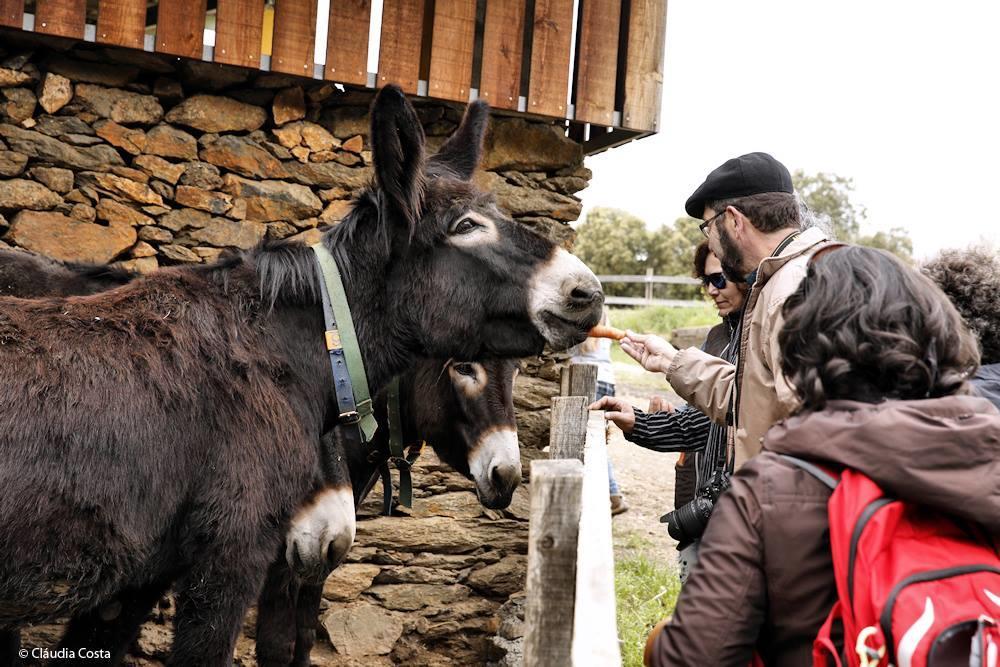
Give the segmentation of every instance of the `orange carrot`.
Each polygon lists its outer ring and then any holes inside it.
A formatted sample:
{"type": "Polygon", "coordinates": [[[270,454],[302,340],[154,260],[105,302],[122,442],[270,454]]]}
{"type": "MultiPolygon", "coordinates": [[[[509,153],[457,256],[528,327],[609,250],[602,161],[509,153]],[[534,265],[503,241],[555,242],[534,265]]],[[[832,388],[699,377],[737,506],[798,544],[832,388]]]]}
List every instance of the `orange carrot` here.
{"type": "Polygon", "coordinates": [[[609,326],[597,325],[590,330],[588,334],[591,337],[602,338],[606,338],[614,340],[620,340],[626,336],[626,331],[609,326]]]}

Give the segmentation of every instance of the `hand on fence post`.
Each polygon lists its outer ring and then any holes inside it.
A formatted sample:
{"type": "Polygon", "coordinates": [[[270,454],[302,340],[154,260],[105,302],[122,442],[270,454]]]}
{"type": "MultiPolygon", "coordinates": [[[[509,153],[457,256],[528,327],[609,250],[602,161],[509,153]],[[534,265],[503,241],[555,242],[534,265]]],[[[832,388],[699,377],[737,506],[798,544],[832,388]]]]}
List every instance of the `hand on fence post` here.
{"type": "Polygon", "coordinates": [[[591,410],[601,410],[605,411],[604,416],[606,420],[614,422],[624,433],[631,433],[635,425],[635,416],[634,409],[628,401],[622,398],[607,396],[591,404],[588,409],[591,410]]]}

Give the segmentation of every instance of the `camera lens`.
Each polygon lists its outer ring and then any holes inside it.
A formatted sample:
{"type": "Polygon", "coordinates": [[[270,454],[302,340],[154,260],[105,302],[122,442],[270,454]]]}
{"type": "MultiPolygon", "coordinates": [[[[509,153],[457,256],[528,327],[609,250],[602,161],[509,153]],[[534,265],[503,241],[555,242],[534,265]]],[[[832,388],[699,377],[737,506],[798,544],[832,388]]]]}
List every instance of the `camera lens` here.
{"type": "Polygon", "coordinates": [[[712,511],[714,503],[709,499],[699,497],[672,512],[665,515],[664,519],[667,524],[668,535],[683,545],[700,537],[704,531],[712,511]]]}

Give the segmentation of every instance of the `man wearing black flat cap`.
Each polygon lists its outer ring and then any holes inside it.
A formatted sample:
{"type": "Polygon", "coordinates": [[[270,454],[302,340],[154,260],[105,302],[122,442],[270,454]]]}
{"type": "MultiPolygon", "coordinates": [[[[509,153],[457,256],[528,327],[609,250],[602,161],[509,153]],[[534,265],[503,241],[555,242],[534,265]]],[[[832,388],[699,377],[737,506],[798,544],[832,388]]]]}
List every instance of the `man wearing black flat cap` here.
{"type": "Polygon", "coordinates": [[[798,398],[781,373],[780,352],[776,338],[783,322],[780,308],[805,275],[810,255],[829,243],[826,234],[818,228],[801,229],[800,208],[788,169],[767,153],[755,152],[732,159],[711,172],[684,205],[689,215],[704,220],[700,227],[727,274],[745,276],[751,288],[745,303],[739,334],[740,348],[736,365],[692,347],[678,351],[661,337],[629,333],[621,347],[651,372],[663,372],[677,394],[717,422],[729,425],[735,468],[760,451],[764,433],[775,423],[794,412],[798,398]]]}

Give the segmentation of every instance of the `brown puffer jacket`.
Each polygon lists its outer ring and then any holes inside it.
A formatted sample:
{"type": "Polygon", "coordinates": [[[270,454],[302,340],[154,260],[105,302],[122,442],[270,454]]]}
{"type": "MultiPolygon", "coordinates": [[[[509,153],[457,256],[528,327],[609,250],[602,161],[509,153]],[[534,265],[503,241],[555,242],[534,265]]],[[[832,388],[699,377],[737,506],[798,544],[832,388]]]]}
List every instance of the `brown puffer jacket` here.
{"type": "Polygon", "coordinates": [[[697,564],[683,590],[673,618],[653,641],[650,664],[654,666],[748,666],[755,649],[769,667],[799,667],[811,664],[811,643],[836,598],[829,544],[827,513],[828,489],[810,475],[779,457],[780,453],[847,466],[864,472],[894,496],[944,510],[983,525],[1000,537],[1000,415],[987,400],[967,395],[917,401],[891,401],[875,405],[844,401],[831,402],[826,410],[790,418],[774,426],[765,437],[765,452],[747,463],[734,477],[732,488],[720,499],[706,531],[697,564]]]}

